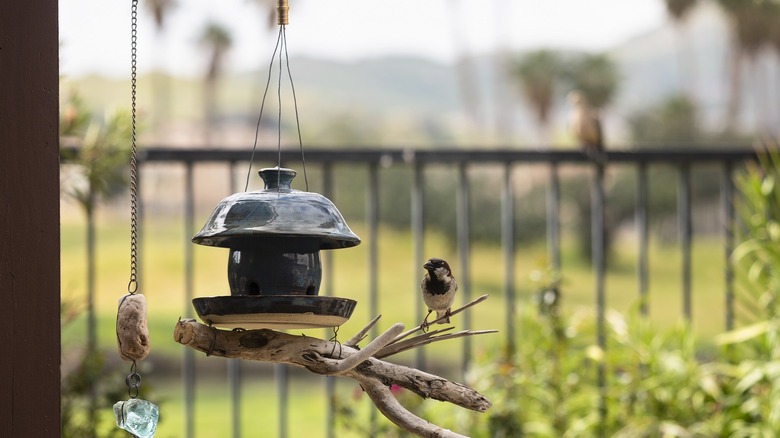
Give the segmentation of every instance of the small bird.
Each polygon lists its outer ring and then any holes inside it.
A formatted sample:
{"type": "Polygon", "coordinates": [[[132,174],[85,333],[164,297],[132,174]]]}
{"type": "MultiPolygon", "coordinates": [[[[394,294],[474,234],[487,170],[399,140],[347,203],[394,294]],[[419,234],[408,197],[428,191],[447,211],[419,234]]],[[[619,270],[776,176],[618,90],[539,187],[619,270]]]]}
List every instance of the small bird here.
{"type": "Polygon", "coordinates": [[[433,311],[436,311],[436,319],[446,317],[446,319],[439,322],[440,324],[449,323],[449,319],[451,308],[454,302],[456,292],[458,287],[456,281],[448,264],[445,260],[438,258],[431,258],[422,266],[428,271],[424,277],[421,286],[422,293],[425,304],[428,306],[428,312],[421,325],[423,331],[427,330],[428,324],[427,319],[433,311]]]}
{"type": "Polygon", "coordinates": [[[571,131],[579,143],[580,147],[586,155],[593,159],[599,158],[600,155],[604,148],[603,135],[600,120],[597,111],[591,107],[582,93],[577,91],[573,91],[566,97],[572,108],[569,121],[571,131]]]}

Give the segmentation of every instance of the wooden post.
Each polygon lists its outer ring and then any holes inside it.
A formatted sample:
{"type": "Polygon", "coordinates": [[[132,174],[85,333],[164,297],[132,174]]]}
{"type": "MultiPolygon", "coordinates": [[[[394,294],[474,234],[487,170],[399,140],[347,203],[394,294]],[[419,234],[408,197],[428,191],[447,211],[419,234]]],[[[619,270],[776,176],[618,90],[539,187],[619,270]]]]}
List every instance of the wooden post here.
{"type": "Polygon", "coordinates": [[[0,150],[0,337],[6,346],[6,353],[0,363],[0,437],[60,436],[60,234],[59,230],[58,47],[58,0],[30,0],[21,2],[6,2],[0,15],[0,150]]]}

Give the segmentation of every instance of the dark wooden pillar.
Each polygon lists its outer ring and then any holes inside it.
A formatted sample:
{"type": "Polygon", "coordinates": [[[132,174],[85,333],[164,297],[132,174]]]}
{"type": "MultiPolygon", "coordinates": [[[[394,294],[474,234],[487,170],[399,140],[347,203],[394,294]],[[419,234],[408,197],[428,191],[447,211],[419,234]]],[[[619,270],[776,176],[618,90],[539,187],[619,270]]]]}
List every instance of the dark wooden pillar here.
{"type": "Polygon", "coordinates": [[[60,437],[60,281],[59,172],[58,121],[58,0],[26,0],[4,3],[0,17],[0,341],[3,348],[0,360],[0,437],[60,437]]]}

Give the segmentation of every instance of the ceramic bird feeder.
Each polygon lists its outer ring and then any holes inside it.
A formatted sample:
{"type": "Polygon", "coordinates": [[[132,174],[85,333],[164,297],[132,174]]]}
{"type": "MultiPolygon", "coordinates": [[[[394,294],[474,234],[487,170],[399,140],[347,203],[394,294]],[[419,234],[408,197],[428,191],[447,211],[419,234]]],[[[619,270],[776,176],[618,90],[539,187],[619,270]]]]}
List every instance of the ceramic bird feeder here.
{"type": "Polygon", "coordinates": [[[228,328],[273,328],[277,329],[331,327],[339,326],[350,317],[356,302],[345,298],[319,296],[321,276],[320,250],[354,247],[360,243],[360,239],[350,230],[341,214],[332,202],[320,194],[292,189],[291,182],[297,173],[291,169],[276,167],[258,171],[266,186],[263,190],[238,193],[223,199],[215,209],[203,227],[191,240],[197,244],[230,248],[227,268],[230,296],[194,298],[193,303],[200,318],[206,323],[228,328]]]}

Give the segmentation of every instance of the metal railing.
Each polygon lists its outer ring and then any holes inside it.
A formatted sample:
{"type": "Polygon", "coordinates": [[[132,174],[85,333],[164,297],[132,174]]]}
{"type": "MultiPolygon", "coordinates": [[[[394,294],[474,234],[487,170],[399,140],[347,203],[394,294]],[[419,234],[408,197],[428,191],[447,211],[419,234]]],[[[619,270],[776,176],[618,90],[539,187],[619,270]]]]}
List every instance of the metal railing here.
{"type": "MultiPolygon", "coordinates": [[[[366,235],[364,241],[368,247],[369,315],[377,315],[378,292],[377,281],[379,174],[389,165],[408,166],[412,168],[410,229],[413,253],[410,260],[416,272],[423,263],[423,245],[426,215],[424,193],[426,170],[429,166],[451,166],[457,170],[456,198],[455,203],[459,292],[464,302],[470,300],[471,286],[470,268],[471,264],[469,167],[484,164],[500,165],[503,169],[501,181],[501,242],[504,270],[503,285],[505,337],[507,352],[515,351],[515,319],[516,287],[514,283],[515,249],[515,201],[513,171],[517,166],[532,164],[547,167],[549,178],[546,184],[546,242],[550,265],[553,269],[565,271],[561,263],[560,214],[561,190],[560,166],[573,164],[592,168],[590,184],[593,287],[598,346],[605,349],[605,292],[604,283],[607,267],[604,244],[604,219],[605,197],[603,182],[605,169],[615,165],[630,165],[636,168],[636,186],[634,219],[637,240],[636,273],[638,295],[645,304],[648,287],[648,167],[661,164],[674,167],[677,174],[677,220],[679,225],[682,281],[680,292],[684,317],[691,320],[691,264],[692,216],[691,168],[705,164],[719,166],[721,174],[720,190],[725,268],[723,280],[723,298],[725,302],[724,329],[734,327],[734,302],[733,275],[730,259],[734,244],[732,232],[735,216],[732,200],[734,189],[732,177],[735,166],[755,158],[756,153],[748,149],[715,150],[691,149],[678,150],[616,151],[605,152],[598,162],[577,151],[553,151],[450,149],[399,149],[310,149],[305,154],[306,163],[321,166],[323,194],[329,198],[334,185],[333,165],[364,166],[367,170],[365,212],[366,235]]],[[[185,232],[190,236],[194,234],[193,221],[194,212],[193,167],[200,163],[223,163],[230,167],[247,162],[248,157],[244,150],[189,150],[170,148],[150,147],[140,151],[138,157],[141,170],[146,164],[163,162],[185,164],[185,232]]],[[[186,350],[182,372],[185,395],[185,423],[183,436],[193,436],[194,376],[194,358],[191,348],[186,350]]],[[[231,399],[233,437],[239,437],[240,375],[236,358],[228,366],[231,399]]],[[[286,437],[288,392],[286,367],[277,365],[279,416],[279,437],[286,437]]],[[[192,248],[185,253],[186,307],[190,308],[192,298],[192,248]]],[[[469,367],[472,354],[471,343],[465,340],[459,369],[464,373],[469,367]]],[[[277,151],[256,151],[255,161],[277,163],[277,151]]],[[[301,160],[299,151],[281,151],[282,164],[301,160]]],[[[330,264],[324,263],[325,291],[332,291],[330,264]]],[[[333,436],[333,411],[327,413],[327,436],[333,436]]],[[[326,385],[328,401],[333,393],[333,378],[327,378],[326,385]]],[[[606,381],[603,365],[599,370],[599,384],[604,387],[606,381]]],[[[423,352],[419,348],[414,359],[418,367],[423,361],[423,352]]],[[[418,315],[424,315],[422,300],[417,300],[415,309],[418,315]]],[[[464,323],[468,329],[472,322],[465,318],[464,323]]],[[[641,311],[647,313],[647,306],[643,303],[641,311]]],[[[236,180],[229,185],[236,191],[236,180]]]]}

